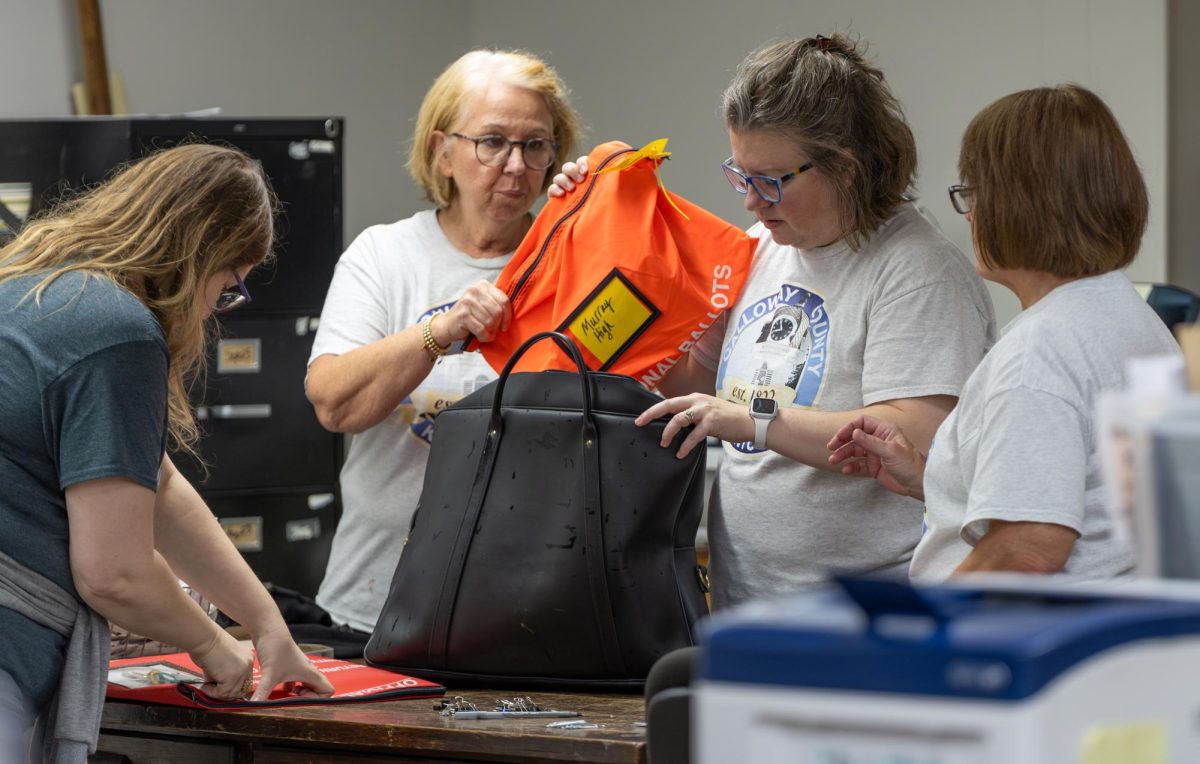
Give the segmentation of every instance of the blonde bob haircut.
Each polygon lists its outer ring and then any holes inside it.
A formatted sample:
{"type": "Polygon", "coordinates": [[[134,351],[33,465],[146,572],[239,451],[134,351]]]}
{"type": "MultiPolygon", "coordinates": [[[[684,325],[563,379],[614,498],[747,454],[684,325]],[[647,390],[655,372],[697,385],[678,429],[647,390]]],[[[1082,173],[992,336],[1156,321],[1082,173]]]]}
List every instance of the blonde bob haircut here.
{"type": "Polygon", "coordinates": [[[274,216],[278,203],[258,163],[238,150],[211,145],[191,144],[160,151],[126,166],[106,182],[60,203],[44,215],[31,219],[17,237],[0,250],[0,281],[33,275],[43,275],[29,295],[38,301],[47,285],[66,272],[80,271],[90,278],[105,278],[132,293],[149,309],[163,329],[170,356],[168,376],[168,435],[171,449],[191,452],[199,433],[188,402],[187,380],[203,380],[207,334],[215,328],[206,325],[205,287],[212,278],[268,259],[273,248],[274,216]]]}
{"type": "Polygon", "coordinates": [[[546,171],[541,190],[545,191],[563,162],[574,150],[581,129],[578,119],[568,103],[568,90],[553,68],[532,54],[518,50],[474,50],[463,55],[440,74],[425,95],[418,114],[408,165],[409,173],[425,193],[426,198],[442,210],[453,202],[457,192],[453,179],[444,177],[437,169],[438,156],[433,135],[435,131],[452,132],[461,121],[472,96],[490,84],[499,81],[535,91],[543,97],[551,117],[552,139],[560,145],[554,162],[546,171]]]}
{"type": "Polygon", "coordinates": [[[1079,85],[1067,84],[1022,91],[1003,97],[982,110],[969,125],[962,140],[959,164],[961,182],[972,191],[975,247],[982,262],[993,269],[1027,269],[1069,278],[1097,275],[1122,268],[1132,261],[1138,250],[1148,217],[1148,196],[1143,177],[1114,115],[1097,95],[1079,85]]]}
{"type": "Polygon", "coordinates": [[[790,139],[833,184],[837,192],[844,238],[853,249],[860,250],[878,227],[891,217],[916,181],[917,155],[914,137],[904,117],[902,107],[889,88],[880,69],[868,63],[858,43],[841,34],[775,42],[751,53],[739,66],[721,101],[726,127],[736,132],[761,131],[776,133],[790,139]]]}

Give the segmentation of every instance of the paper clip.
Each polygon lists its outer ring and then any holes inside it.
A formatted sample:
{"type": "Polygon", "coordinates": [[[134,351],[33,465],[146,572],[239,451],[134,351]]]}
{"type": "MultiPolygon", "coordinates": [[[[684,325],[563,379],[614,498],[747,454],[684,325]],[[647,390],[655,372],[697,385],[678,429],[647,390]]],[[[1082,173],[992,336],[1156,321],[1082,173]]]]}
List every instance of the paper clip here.
{"type": "Polygon", "coordinates": [[[501,699],[496,702],[495,710],[502,712],[532,712],[544,710],[529,696],[521,697],[517,696],[510,700],[506,699],[501,699]]]}
{"type": "Polygon", "coordinates": [[[476,704],[467,700],[462,696],[456,696],[453,700],[449,701],[443,699],[439,704],[435,705],[435,709],[439,710],[440,716],[453,716],[464,711],[477,712],[478,709],[476,704]]]}
{"type": "Polygon", "coordinates": [[[453,714],[455,719],[468,720],[520,719],[529,718],[553,718],[576,717],[582,715],[576,711],[538,710],[540,711],[459,711],[453,714]]]}

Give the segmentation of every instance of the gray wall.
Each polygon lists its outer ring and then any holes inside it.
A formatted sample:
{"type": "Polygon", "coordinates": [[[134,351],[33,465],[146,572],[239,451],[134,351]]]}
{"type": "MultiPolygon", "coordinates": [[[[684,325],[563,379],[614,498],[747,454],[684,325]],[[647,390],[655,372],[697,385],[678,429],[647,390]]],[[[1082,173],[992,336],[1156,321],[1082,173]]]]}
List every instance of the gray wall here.
{"type": "MultiPolygon", "coordinates": [[[[842,29],[866,38],[904,105],[918,139],[922,201],[966,252],[970,250],[966,225],[949,207],[943,188],[956,180],[957,141],[970,117],[985,104],[1012,90],[1070,80],[1095,89],[1109,102],[1124,127],[1146,174],[1154,209],[1141,254],[1129,271],[1134,279],[1161,280],[1167,276],[1167,0],[1006,0],[840,0],[608,0],[436,0],[101,0],[110,66],[123,75],[134,112],[176,112],[216,106],[235,116],[343,116],[347,117],[347,240],[372,223],[394,220],[424,206],[402,166],[413,117],[425,88],[445,65],[471,46],[524,47],[548,58],[572,87],[574,103],[590,128],[589,143],[618,138],[633,144],[668,136],[675,156],[664,170],[667,187],[741,225],[750,222],[715,166],[728,155],[728,143],[715,107],[735,65],[749,50],[770,39],[842,29]]],[[[68,113],[68,83],[81,77],[73,0],[0,0],[0,20],[20,18],[20,24],[0,23],[0,67],[10,85],[0,103],[0,117],[68,113]]],[[[1015,301],[1004,290],[993,290],[1002,321],[1016,312],[1015,301]]],[[[1178,249],[1195,240],[1195,229],[1177,237],[1173,228],[1172,243],[1178,249]]],[[[1177,0],[1175,15],[1200,13],[1177,0]]],[[[1187,79],[1175,79],[1174,90],[1187,88],[1187,79]]]]}
{"type": "Polygon", "coordinates": [[[71,113],[69,87],[72,81],[82,79],[82,70],[76,11],[76,3],[63,0],[0,0],[0,68],[6,84],[0,96],[0,117],[29,117],[66,115],[71,113]]]}
{"type": "Polygon", "coordinates": [[[1169,4],[1169,90],[1168,195],[1169,239],[1168,275],[1170,281],[1200,294],[1200,88],[1196,85],[1200,76],[1200,47],[1196,44],[1200,31],[1200,5],[1192,0],[1172,0],[1169,4]]]}
{"type": "MultiPolygon", "coordinates": [[[[370,224],[398,219],[422,207],[421,196],[404,169],[412,118],[425,90],[447,62],[469,48],[469,0],[414,2],[383,0],[101,0],[109,67],[123,76],[132,112],[174,113],[219,106],[227,116],[344,116],[346,120],[346,242],[370,224]]],[[[67,92],[72,81],[82,79],[74,0],[0,0],[0,66],[16,98],[0,97],[0,118],[70,114],[67,92]],[[19,12],[21,24],[3,23],[19,12]]]]}
{"type": "MultiPolygon", "coordinates": [[[[739,61],[752,49],[769,40],[840,30],[862,35],[904,106],[919,143],[921,201],[965,252],[971,253],[968,225],[951,208],[944,188],[957,181],[958,142],[970,118],[987,103],[1015,90],[1072,80],[1095,90],[1110,104],[1125,130],[1146,175],[1153,207],[1141,254],[1128,271],[1135,280],[1160,280],[1166,276],[1165,185],[1166,148],[1165,7],[1163,0],[1054,0],[961,0],[839,0],[610,0],[604,3],[525,0],[510,5],[519,12],[496,13],[492,2],[473,5],[475,45],[519,45],[549,56],[571,86],[594,141],[619,138],[633,144],[667,136],[675,154],[664,170],[667,186],[739,225],[750,221],[716,167],[730,152],[717,109],[719,96],[739,61]]],[[[1002,323],[1020,308],[1007,290],[989,284],[1002,323]]]]}

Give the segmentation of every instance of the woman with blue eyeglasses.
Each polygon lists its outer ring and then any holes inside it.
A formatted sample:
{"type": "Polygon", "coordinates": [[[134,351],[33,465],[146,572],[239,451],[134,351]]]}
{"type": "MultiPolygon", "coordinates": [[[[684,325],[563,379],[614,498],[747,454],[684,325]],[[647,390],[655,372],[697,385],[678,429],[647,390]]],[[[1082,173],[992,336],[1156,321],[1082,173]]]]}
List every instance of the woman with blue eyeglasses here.
{"type": "MultiPolygon", "coordinates": [[[[881,72],[865,61],[855,42],[839,35],[785,41],[756,50],[740,66],[722,101],[733,154],[720,168],[757,222],[748,231],[761,240],[741,300],[699,342],[658,389],[668,398],[645,412],[638,422],[673,416],[662,437],[666,447],[682,427],[694,425],[678,450],[683,454],[713,435],[724,441],[725,453],[710,501],[709,536],[714,607],[728,606],[748,598],[818,584],[832,571],[904,575],[921,530],[922,504],[865,481],[848,479],[829,463],[826,445],[842,425],[866,414],[900,421],[911,438],[926,448],[936,428],[955,405],[960,389],[995,338],[991,301],[968,260],[916,209],[909,196],[916,168],[915,140],[881,72]]],[[[568,192],[587,170],[569,162],[550,193],[568,192]]]]}

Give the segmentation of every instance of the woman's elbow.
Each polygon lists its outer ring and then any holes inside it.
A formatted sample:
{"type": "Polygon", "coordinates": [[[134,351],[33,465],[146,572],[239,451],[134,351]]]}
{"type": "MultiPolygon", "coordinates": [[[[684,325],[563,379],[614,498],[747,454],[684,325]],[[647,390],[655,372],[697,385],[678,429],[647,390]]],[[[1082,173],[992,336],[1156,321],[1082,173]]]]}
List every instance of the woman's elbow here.
{"type": "Polygon", "coordinates": [[[323,428],[331,432],[340,433],[344,433],[349,432],[344,416],[337,408],[321,404],[318,401],[312,400],[310,396],[314,411],[318,421],[323,428]]]}
{"type": "Polygon", "coordinates": [[[354,421],[353,408],[348,401],[339,398],[323,378],[325,369],[311,371],[305,387],[306,396],[313,407],[318,422],[328,431],[338,433],[357,433],[366,427],[361,427],[354,421]]]}
{"type": "Polygon", "coordinates": [[[73,582],[81,598],[93,609],[103,614],[114,608],[118,608],[137,603],[139,584],[151,574],[149,570],[140,570],[139,566],[127,563],[117,566],[73,561],[71,568],[73,582]]]}
{"type": "Polygon", "coordinates": [[[330,432],[348,434],[358,434],[370,428],[375,423],[366,421],[349,406],[331,406],[312,401],[316,416],[322,427],[330,432]]]}

